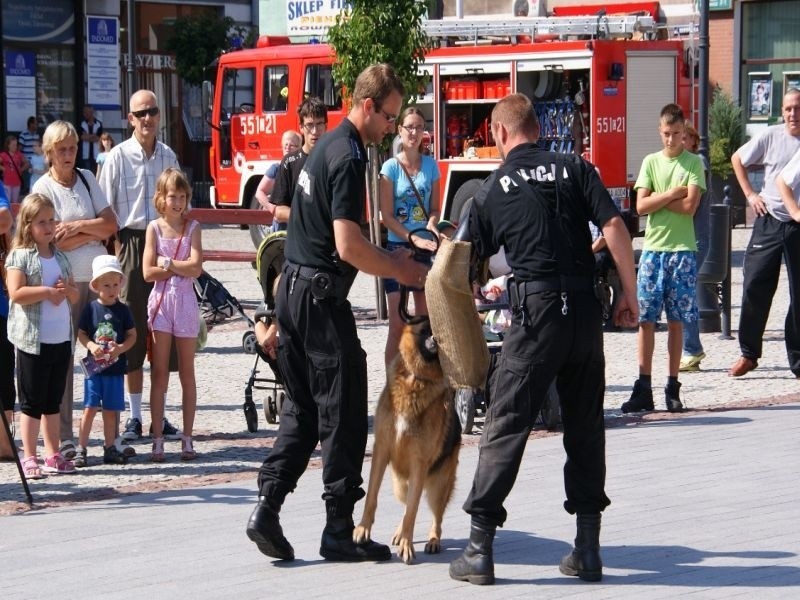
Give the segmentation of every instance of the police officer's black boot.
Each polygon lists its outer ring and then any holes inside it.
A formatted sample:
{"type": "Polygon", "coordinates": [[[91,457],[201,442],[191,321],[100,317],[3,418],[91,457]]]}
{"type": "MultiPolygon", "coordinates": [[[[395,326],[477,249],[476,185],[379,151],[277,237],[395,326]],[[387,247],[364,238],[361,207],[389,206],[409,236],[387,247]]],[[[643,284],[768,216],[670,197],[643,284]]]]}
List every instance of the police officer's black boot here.
{"type": "Polygon", "coordinates": [[[246,532],[249,539],[254,542],[262,553],[268,556],[282,560],[293,560],[295,556],[292,546],[284,536],[279,520],[280,502],[276,499],[260,496],[256,507],[250,517],[247,525],[246,532]]]}
{"type": "Polygon", "coordinates": [[[491,585],[495,582],[492,544],[497,526],[491,525],[479,517],[473,517],[471,523],[470,537],[466,548],[461,556],[450,563],[449,571],[450,577],[456,580],[463,581],[478,585],[491,585]]]}
{"type": "Polygon", "coordinates": [[[600,555],[599,539],[601,519],[601,513],[577,514],[577,532],[575,540],[575,546],[571,553],[562,558],[559,569],[562,574],[576,576],[585,581],[600,581],[602,577],[602,561],[600,555]]]}
{"type": "Polygon", "coordinates": [[[326,502],[327,521],[321,537],[320,555],[327,560],[343,562],[381,561],[391,560],[391,551],[388,546],[370,540],[360,543],[354,543],[353,538],[354,523],[352,516],[353,507],[343,507],[331,502],[326,502]]]}

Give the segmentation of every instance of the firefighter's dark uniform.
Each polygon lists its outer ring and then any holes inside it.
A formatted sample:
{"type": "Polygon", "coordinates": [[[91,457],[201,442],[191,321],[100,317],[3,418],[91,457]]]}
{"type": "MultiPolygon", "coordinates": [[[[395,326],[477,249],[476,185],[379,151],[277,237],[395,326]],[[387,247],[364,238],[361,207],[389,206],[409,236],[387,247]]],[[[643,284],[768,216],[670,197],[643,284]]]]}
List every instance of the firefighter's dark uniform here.
{"type": "Polygon", "coordinates": [[[285,262],[276,299],[276,311],[280,332],[278,363],[288,393],[280,417],[279,431],[275,444],[259,471],[259,485],[262,496],[280,503],[296,486],[318,442],[322,450],[324,493],[328,515],[350,516],[356,501],[363,497],[361,472],[367,437],[367,392],[366,357],[357,335],[354,317],[347,296],[357,272],[355,268],[337,258],[333,228],[334,219],[344,219],[360,223],[364,206],[366,154],[357,130],[347,119],[341,125],[320,139],[297,179],[285,249],[285,262]]]}
{"type": "Polygon", "coordinates": [[[531,427],[554,377],[560,397],[567,459],[564,469],[566,496],[565,509],[570,513],[599,513],[610,503],[605,493],[605,444],[603,414],[604,368],[601,309],[593,290],[594,263],[588,220],[601,227],[619,212],[591,164],[578,158],[540,150],[533,144],[522,144],[510,151],[503,165],[489,178],[476,195],[469,213],[469,237],[481,259],[494,255],[502,245],[515,277],[511,287],[513,323],[504,340],[496,381],[486,419],[473,486],[463,509],[489,525],[502,526],[507,516],[503,503],[514,484],[531,427]]]}

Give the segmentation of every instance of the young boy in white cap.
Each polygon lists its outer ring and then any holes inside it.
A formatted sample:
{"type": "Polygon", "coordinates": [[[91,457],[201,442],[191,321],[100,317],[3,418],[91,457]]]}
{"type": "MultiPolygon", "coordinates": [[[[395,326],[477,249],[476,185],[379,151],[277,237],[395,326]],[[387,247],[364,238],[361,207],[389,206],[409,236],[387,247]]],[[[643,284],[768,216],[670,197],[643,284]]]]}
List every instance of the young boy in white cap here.
{"type": "Polygon", "coordinates": [[[79,322],[78,339],[102,370],[84,379],[84,410],[80,424],[79,443],[74,463],[76,467],[87,467],[87,448],[92,424],[98,409],[102,408],[104,439],[104,450],[103,463],[108,464],[125,464],[129,457],[115,445],[115,435],[120,413],[124,408],[124,376],[126,369],[125,352],[132,347],[136,339],[136,331],[131,310],[118,298],[124,278],[120,264],[114,255],[99,255],[93,261],[90,288],[98,295],[97,299],[90,302],[84,307],[79,322]]]}

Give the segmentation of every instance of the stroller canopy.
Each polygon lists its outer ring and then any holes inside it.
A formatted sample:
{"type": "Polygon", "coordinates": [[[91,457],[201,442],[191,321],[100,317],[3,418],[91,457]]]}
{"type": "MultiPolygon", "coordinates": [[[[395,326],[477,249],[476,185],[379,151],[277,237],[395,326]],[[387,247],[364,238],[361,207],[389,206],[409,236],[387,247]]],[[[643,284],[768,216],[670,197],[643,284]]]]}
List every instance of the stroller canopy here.
{"type": "Polygon", "coordinates": [[[277,231],[266,236],[258,248],[256,260],[257,277],[262,289],[264,301],[268,309],[275,309],[275,299],[274,290],[276,281],[281,272],[284,260],[284,252],[286,237],[286,231],[277,231]]]}

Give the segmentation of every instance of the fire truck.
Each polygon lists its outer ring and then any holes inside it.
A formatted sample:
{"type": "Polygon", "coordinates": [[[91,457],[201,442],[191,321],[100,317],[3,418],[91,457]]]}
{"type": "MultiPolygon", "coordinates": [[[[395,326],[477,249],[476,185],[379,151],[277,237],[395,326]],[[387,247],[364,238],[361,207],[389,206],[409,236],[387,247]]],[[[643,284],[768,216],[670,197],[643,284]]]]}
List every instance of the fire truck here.
{"type": "MultiPolygon", "coordinates": [[[[424,113],[431,139],[429,150],[437,160],[441,171],[442,215],[456,220],[464,203],[499,162],[489,123],[492,109],[498,100],[509,93],[522,93],[532,98],[541,126],[541,146],[561,152],[581,154],[595,165],[633,232],[639,229],[632,188],[644,156],[661,148],[656,119],[662,105],[677,101],[690,116],[694,110],[694,54],[686,39],[667,39],[665,27],[657,22],[659,4],[654,2],[616,5],[597,15],[598,6],[557,8],[554,16],[533,18],[433,20],[422,23],[427,34],[439,45],[427,53],[421,68],[429,83],[411,100],[424,113]]],[[[268,166],[281,159],[281,134],[287,129],[299,129],[296,108],[305,96],[319,96],[328,108],[329,130],[346,116],[347,106],[332,75],[333,49],[326,44],[294,44],[286,37],[262,36],[256,48],[224,54],[218,61],[213,97],[211,162],[213,207],[259,208],[254,193],[268,166]]],[[[255,227],[251,229],[256,244],[263,234],[255,227]]]]}

